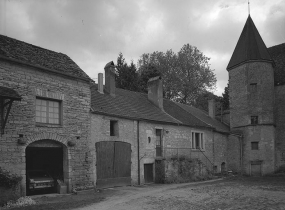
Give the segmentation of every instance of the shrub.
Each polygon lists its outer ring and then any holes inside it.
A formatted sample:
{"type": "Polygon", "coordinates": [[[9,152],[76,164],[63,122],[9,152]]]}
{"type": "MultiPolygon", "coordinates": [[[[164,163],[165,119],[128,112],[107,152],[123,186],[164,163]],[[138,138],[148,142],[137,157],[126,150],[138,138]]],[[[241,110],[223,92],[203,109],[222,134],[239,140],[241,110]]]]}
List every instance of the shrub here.
{"type": "Polygon", "coordinates": [[[22,177],[16,174],[13,174],[6,170],[1,168],[0,166],[0,187],[12,188],[18,185],[18,184],[22,179],[22,177]]]}
{"type": "Polygon", "coordinates": [[[15,201],[11,201],[7,202],[7,204],[3,207],[5,208],[20,207],[31,205],[33,205],[37,203],[32,199],[29,197],[23,197],[19,198],[19,199],[15,201]]]}

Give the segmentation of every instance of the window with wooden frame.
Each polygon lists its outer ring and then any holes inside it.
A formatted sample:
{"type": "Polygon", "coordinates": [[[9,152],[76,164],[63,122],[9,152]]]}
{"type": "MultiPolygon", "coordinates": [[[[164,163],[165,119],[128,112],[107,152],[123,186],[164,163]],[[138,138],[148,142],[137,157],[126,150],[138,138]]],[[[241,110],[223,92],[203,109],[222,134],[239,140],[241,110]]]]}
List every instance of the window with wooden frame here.
{"type": "Polygon", "coordinates": [[[53,124],[57,124],[57,125],[61,124],[61,101],[52,100],[39,98],[36,98],[36,122],[38,123],[53,124]]]}
{"type": "Polygon", "coordinates": [[[192,149],[199,149],[203,150],[205,149],[204,134],[200,132],[192,132],[192,149]]]}

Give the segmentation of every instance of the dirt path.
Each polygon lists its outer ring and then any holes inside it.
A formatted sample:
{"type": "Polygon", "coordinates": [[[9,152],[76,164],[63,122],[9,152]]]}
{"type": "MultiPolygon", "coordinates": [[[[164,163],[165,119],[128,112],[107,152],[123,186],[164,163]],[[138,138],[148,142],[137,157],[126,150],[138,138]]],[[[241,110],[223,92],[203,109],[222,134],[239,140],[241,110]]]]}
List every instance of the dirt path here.
{"type": "Polygon", "coordinates": [[[83,210],[150,210],[164,210],[213,209],[285,209],[285,181],[281,179],[280,183],[274,180],[271,182],[254,182],[254,180],[248,179],[247,180],[213,181],[200,183],[163,185],[153,185],[142,187],[132,187],[114,188],[115,193],[103,201],[86,207],[77,208],[83,210]]]}

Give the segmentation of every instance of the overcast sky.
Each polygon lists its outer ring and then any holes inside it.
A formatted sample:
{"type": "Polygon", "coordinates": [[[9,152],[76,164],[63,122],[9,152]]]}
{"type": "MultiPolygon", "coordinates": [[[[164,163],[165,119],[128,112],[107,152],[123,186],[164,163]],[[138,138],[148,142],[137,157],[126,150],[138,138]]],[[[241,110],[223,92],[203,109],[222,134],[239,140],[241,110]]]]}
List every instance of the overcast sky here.
{"type": "MultiPolygon", "coordinates": [[[[177,53],[183,45],[188,43],[196,47],[208,57],[211,58],[210,63],[217,77],[217,88],[214,94],[221,95],[227,83],[228,77],[226,67],[232,54],[248,15],[248,5],[247,0],[108,0],[0,0],[0,33],[41,47],[66,54],[72,59],[92,78],[96,79],[99,72],[103,73],[105,64],[112,60],[116,62],[119,52],[122,52],[127,61],[134,60],[135,64],[142,53],[151,53],[155,51],[165,51],[170,48],[177,53]]],[[[285,42],[285,0],[250,0],[250,14],[267,47],[280,44],[285,42]]]]}

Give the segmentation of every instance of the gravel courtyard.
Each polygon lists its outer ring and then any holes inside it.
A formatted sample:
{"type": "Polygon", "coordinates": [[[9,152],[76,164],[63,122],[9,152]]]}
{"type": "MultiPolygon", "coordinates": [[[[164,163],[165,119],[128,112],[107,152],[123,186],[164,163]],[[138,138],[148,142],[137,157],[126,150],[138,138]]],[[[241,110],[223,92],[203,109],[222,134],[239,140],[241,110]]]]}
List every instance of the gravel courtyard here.
{"type": "Polygon", "coordinates": [[[153,185],[142,187],[130,187],[118,188],[112,189],[117,192],[103,201],[89,206],[79,208],[77,209],[89,210],[93,209],[104,210],[110,209],[123,210],[127,209],[131,210],[135,209],[139,210],[148,209],[166,210],[211,209],[262,209],[266,210],[273,209],[285,209],[285,177],[272,177],[260,178],[240,177],[223,180],[213,181],[201,183],[162,185],[153,185]]]}
{"type": "Polygon", "coordinates": [[[46,210],[72,209],[81,210],[192,210],[199,210],[208,209],[212,210],[237,209],[262,209],[266,210],[279,209],[285,209],[285,176],[281,177],[232,177],[224,179],[201,182],[178,184],[169,184],[121,187],[102,190],[98,192],[93,190],[89,191],[81,192],[76,195],[49,195],[32,197],[32,199],[36,201],[36,205],[28,206],[24,207],[12,208],[14,210],[18,209],[25,210],[37,210],[41,209],[46,210]]]}

